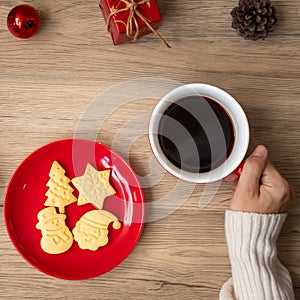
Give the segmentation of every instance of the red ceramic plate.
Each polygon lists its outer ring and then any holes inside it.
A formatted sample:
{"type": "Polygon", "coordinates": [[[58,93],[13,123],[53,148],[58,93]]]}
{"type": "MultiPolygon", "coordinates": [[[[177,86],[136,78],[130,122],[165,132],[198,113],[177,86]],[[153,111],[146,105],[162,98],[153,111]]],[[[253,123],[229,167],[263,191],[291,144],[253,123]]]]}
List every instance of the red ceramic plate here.
{"type": "MultiPolygon", "coordinates": [[[[77,139],[68,139],[54,142],[44,146],[28,156],[16,170],[9,184],[6,195],[4,207],[4,214],[8,233],[15,247],[28,262],[41,271],[49,275],[60,278],[74,280],[85,279],[101,275],[111,270],[124,260],[133,249],[141,234],[144,220],[144,201],[142,189],[134,172],[126,161],[119,155],[106,146],[92,141],[77,139]],[[109,226],[109,241],[107,245],[100,248],[96,251],[82,250],[75,241],[70,249],[65,253],[54,255],[45,253],[40,247],[41,231],[35,228],[38,221],[37,216],[38,212],[43,209],[46,198],[45,194],[49,188],[45,185],[49,179],[49,171],[54,160],[58,161],[66,171],[66,176],[72,178],[83,175],[87,163],[91,164],[99,170],[111,169],[110,184],[116,189],[116,194],[106,198],[103,209],[109,211],[119,218],[122,224],[121,229],[115,230],[109,226]]],[[[95,208],[91,203],[79,207],[76,202],[65,207],[66,225],[72,230],[77,222],[84,213],[95,208]]],[[[78,196],[76,188],[73,195],[78,196]]]]}

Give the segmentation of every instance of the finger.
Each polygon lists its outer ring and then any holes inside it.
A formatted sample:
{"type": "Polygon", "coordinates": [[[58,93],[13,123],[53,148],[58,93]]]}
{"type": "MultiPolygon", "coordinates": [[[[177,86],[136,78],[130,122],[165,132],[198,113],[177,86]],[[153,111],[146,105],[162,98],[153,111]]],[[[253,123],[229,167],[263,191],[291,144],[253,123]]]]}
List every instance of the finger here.
{"type": "Polygon", "coordinates": [[[223,179],[227,182],[233,182],[237,180],[239,178],[236,174],[232,173],[230,174],[223,179]]]}
{"type": "Polygon", "coordinates": [[[234,194],[236,190],[238,183],[238,181],[234,181],[236,182],[233,182],[232,187],[232,193],[234,194]]]}
{"type": "Polygon", "coordinates": [[[274,183],[279,182],[282,180],[282,177],[280,173],[277,169],[273,164],[273,163],[268,160],[267,162],[261,178],[261,182],[263,186],[264,185],[270,187],[274,185],[274,183]]]}
{"type": "Polygon", "coordinates": [[[290,197],[292,201],[294,201],[296,197],[296,193],[294,187],[293,186],[289,184],[290,190],[290,197]]]}
{"type": "Polygon", "coordinates": [[[240,177],[238,189],[242,188],[241,189],[245,190],[252,195],[258,195],[260,183],[260,179],[263,173],[267,162],[268,152],[265,146],[259,145],[253,152],[246,161],[244,165],[243,171],[240,177]]]}
{"type": "Polygon", "coordinates": [[[287,197],[291,200],[289,201],[293,201],[296,195],[295,196],[295,191],[292,185],[288,183],[286,179],[282,176],[276,167],[269,161],[268,161],[265,168],[261,181],[263,185],[269,188],[273,189],[280,188],[280,191],[285,190],[287,191],[287,197]]]}

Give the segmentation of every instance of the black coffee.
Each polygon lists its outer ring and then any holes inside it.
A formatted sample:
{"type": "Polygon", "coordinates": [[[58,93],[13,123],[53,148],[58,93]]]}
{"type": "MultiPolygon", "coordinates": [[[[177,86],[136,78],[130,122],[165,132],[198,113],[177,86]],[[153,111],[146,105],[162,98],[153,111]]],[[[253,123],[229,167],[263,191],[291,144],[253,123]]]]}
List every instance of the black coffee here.
{"type": "Polygon", "coordinates": [[[190,96],[181,99],[169,106],[164,113],[161,118],[158,129],[158,138],[162,150],[170,162],[182,170],[195,173],[203,172],[207,172],[216,168],[222,164],[230,154],[233,147],[235,136],[232,122],[229,116],[223,108],[215,101],[207,97],[197,96],[190,96]]]}

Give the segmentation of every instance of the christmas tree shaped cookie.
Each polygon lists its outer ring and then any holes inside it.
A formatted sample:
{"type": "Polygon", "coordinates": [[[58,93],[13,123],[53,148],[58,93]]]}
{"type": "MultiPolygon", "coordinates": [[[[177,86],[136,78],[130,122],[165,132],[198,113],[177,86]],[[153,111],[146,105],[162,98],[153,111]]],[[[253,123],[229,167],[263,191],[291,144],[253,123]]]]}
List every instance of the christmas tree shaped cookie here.
{"type": "Polygon", "coordinates": [[[119,230],[121,228],[121,224],[117,218],[111,213],[107,211],[103,210],[93,210],[84,214],[76,224],[75,228],[73,229],[74,239],[78,244],[81,249],[87,249],[95,251],[100,247],[104,246],[109,242],[108,233],[108,227],[110,223],[113,223],[112,226],[115,230],[119,230]]]}
{"type": "Polygon", "coordinates": [[[79,192],[78,205],[82,205],[88,203],[94,204],[97,208],[102,209],[104,201],[104,199],[108,196],[115,194],[116,192],[110,184],[109,182],[110,174],[110,170],[98,171],[89,164],[88,163],[85,172],[83,176],[77,177],[72,179],[72,182],[79,192]]]}
{"type": "Polygon", "coordinates": [[[69,185],[70,179],[65,175],[65,171],[60,165],[57,161],[54,161],[51,168],[49,175],[50,178],[46,185],[49,187],[49,188],[46,194],[48,198],[44,204],[46,206],[58,207],[61,214],[64,213],[64,207],[72,203],[77,201],[77,198],[73,194],[73,188],[69,185]]]}

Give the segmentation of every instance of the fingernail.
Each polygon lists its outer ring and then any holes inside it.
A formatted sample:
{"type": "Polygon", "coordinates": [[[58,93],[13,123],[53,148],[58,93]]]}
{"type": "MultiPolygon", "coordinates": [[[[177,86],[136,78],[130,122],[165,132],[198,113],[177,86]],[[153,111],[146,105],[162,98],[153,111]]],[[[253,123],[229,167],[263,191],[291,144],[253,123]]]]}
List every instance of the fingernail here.
{"type": "Polygon", "coordinates": [[[263,157],[266,156],[267,150],[265,147],[266,146],[260,145],[258,146],[257,146],[253,153],[253,156],[259,157],[263,157]]]}

